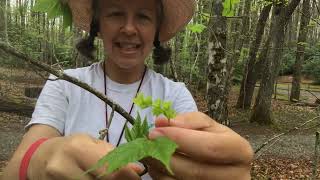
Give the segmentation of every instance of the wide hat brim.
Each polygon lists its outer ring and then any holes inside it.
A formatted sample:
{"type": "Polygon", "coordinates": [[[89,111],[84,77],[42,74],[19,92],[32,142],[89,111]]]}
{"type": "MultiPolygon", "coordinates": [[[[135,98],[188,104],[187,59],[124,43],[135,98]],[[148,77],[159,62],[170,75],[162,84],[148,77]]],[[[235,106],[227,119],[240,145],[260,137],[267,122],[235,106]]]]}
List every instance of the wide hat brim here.
{"type": "MultiPolygon", "coordinates": [[[[163,6],[164,18],[160,28],[159,35],[159,39],[161,42],[165,42],[169,40],[174,37],[176,33],[186,26],[186,25],[191,19],[194,13],[196,4],[195,0],[162,0],[163,6]]],[[[92,13],[91,4],[91,0],[68,0],[68,3],[71,10],[74,24],[79,28],[85,31],[89,32],[92,13]]]]}

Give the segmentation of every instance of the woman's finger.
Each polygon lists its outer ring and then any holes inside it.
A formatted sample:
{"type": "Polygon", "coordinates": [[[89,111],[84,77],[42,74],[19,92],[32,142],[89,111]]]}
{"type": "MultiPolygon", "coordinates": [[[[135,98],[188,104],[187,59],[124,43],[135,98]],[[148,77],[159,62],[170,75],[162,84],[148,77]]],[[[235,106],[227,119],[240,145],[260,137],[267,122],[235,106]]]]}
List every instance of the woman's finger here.
{"type": "Polygon", "coordinates": [[[61,156],[58,154],[54,154],[48,162],[46,168],[45,178],[44,179],[52,180],[69,179],[75,179],[77,178],[83,180],[93,180],[95,179],[92,175],[88,174],[83,174],[84,170],[82,169],[74,163],[74,159],[65,156],[61,156]],[[65,166],[69,168],[66,170],[65,166]]]}
{"type": "Polygon", "coordinates": [[[198,112],[192,112],[188,113],[185,113],[177,115],[175,118],[169,120],[165,118],[161,117],[157,118],[156,123],[155,121],[155,126],[158,127],[172,126],[190,129],[200,129],[210,127],[214,122],[211,120],[209,120],[207,119],[205,114],[198,112]]]}
{"type": "Polygon", "coordinates": [[[154,139],[158,137],[165,136],[174,141],[178,144],[178,151],[182,151],[181,152],[200,161],[211,163],[224,164],[234,164],[241,163],[250,164],[252,157],[252,152],[248,150],[250,150],[248,142],[235,133],[215,133],[182,128],[174,127],[162,127],[158,128],[154,128],[149,134],[149,139],[154,139]]]}
{"type": "MultiPolygon", "coordinates": [[[[76,135],[77,137],[70,140],[67,150],[67,154],[71,156],[79,167],[84,171],[85,171],[91,168],[95,164],[104,156],[114,149],[114,147],[110,144],[104,141],[96,139],[87,135],[76,135]]],[[[100,176],[100,175],[105,173],[107,166],[106,164],[105,166],[101,167],[90,172],[89,173],[96,177],[100,176]]],[[[139,173],[143,171],[143,168],[136,164],[132,163],[132,164],[128,165],[128,168],[132,169],[134,172],[139,173]]]]}
{"type": "Polygon", "coordinates": [[[191,112],[189,113],[185,113],[177,115],[174,119],[169,120],[165,118],[160,118],[156,119],[155,126],[158,127],[165,127],[169,126],[190,129],[205,131],[218,133],[231,132],[232,132],[232,130],[225,126],[218,123],[211,118],[205,114],[200,112],[191,112]]]}

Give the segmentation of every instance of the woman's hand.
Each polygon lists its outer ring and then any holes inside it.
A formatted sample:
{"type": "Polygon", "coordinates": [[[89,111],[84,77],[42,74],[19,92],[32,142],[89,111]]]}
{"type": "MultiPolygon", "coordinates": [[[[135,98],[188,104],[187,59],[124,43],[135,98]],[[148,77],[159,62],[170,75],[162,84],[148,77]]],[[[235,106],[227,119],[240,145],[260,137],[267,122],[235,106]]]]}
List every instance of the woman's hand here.
{"type": "Polygon", "coordinates": [[[169,121],[165,119],[160,118],[156,120],[156,128],[149,133],[149,138],[153,139],[160,136],[165,136],[176,142],[178,146],[177,152],[173,156],[171,160],[171,168],[173,171],[174,175],[170,175],[156,160],[151,159],[145,160],[149,165],[149,174],[155,179],[168,180],[172,179],[191,180],[197,179],[202,180],[211,179],[220,180],[235,180],[239,179],[243,180],[250,179],[250,164],[253,158],[253,152],[248,142],[239,135],[230,129],[216,122],[205,114],[199,112],[180,114],[175,118],[169,121]]]}
{"type": "MultiPolygon", "coordinates": [[[[71,135],[73,136],[52,138],[42,144],[32,158],[30,164],[28,171],[28,179],[64,180],[78,178],[82,180],[92,180],[104,173],[106,167],[100,168],[85,175],[81,176],[85,171],[91,167],[102,157],[114,148],[112,145],[104,141],[99,140],[83,134],[71,135]],[[46,167],[41,167],[44,163],[46,167]]],[[[138,174],[143,170],[138,165],[130,164],[129,165],[109,175],[105,176],[100,179],[109,179],[107,180],[118,179],[131,180],[140,179],[138,174]]]]}

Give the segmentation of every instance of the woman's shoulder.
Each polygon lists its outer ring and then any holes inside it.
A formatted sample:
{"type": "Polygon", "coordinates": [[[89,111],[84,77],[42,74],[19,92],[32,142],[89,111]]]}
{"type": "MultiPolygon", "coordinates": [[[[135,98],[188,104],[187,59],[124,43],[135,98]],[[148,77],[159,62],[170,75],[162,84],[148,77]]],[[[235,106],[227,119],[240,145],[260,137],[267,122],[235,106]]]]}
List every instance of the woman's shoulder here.
{"type": "Polygon", "coordinates": [[[73,77],[75,77],[81,79],[87,78],[91,76],[98,75],[99,73],[99,68],[101,68],[101,62],[98,62],[94,63],[89,66],[76,68],[72,68],[64,70],[64,74],[65,73],[73,77]]]}
{"type": "Polygon", "coordinates": [[[178,82],[174,81],[171,79],[161,74],[154,71],[155,70],[150,69],[149,71],[150,75],[150,79],[153,84],[157,84],[162,86],[170,88],[170,89],[175,88],[175,89],[178,88],[184,88],[185,86],[186,85],[182,82],[178,82]]]}
{"type": "Polygon", "coordinates": [[[183,82],[176,82],[171,79],[168,78],[163,75],[152,70],[151,69],[150,76],[150,84],[152,88],[153,94],[154,95],[156,95],[156,93],[159,97],[160,98],[168,100],[173,100],[177,98],[177,97],[184,96],[186,93],[187,95],[189,91],[186,86],[183,82]]]}
{"type": "Polygon", "coordinates": [[[186,86],[183,82],[176,82],[162,75],[151,70],[151,78],[150,78],[153,88],[154,86],[154,91],[152,95],[165,100],[167,101],[171,101],[175,110],[180,113],[185,112],[190,112],[197,111],[197,107],[195,102],[190,92],[186,86]]]}

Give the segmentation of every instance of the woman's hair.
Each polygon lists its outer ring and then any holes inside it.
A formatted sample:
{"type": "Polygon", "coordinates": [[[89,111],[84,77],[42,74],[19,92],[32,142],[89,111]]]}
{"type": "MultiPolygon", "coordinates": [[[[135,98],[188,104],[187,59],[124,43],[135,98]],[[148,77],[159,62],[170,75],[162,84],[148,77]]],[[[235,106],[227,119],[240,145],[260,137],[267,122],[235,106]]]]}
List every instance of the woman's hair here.
{"type": "Polygon", "coordinates": [[[99,12],[98,4],[98,0],[92,0],[92,4],[91,4],[93,11],[92,20],[91,20],[89,36],[85,38],[80,40],[77,44],[76,47],[81,54],[88,58],[92,60],[94,59],[94,55],[93,54],[95,49],[94,44],[95,37],[98,35],[99,29],[99,24],[98,20],[99,12]]]}
{"type": "MultiPolygon", "coordinates": [[[[95,49],[94,42],[95,38],[98,34],[99,30],[99,11],[98,0],[92,0],[92,5],[93,13],[92,20],[90,25],[90,29],[89,36],[81,40],[77,43],[76,47],[81,54],[90,59],[94,59],[94,57],[93,53],[95,49]]],[[[152,55],[155,64],[163,64],[167,63],[170,59],[171,55],[171,49],[168,47],[163,47],[160,42],[159,39],[159,33],[162,21],[164,16],[163,9],[162,1],[156,1],[159,2],[159,3],[157,11],[157,24],[155,38],[153,44],[155,47],[153,50],[153,57],[152,55]]]]}
{"type": "Polygon", "coordinates": [[[158,65],[167,63],[170,59],[171,55],[171,51],[172,52],[170,47],[163,47],[160,42],[159,38],[159,34],[161,25],[164,18],[163,7],[162,1],[160,0],[158,4],[157,9],[157,24],[155,38],[153,43],[155,47],[153,50],[153,56],[154,63],[158,65]]]}

